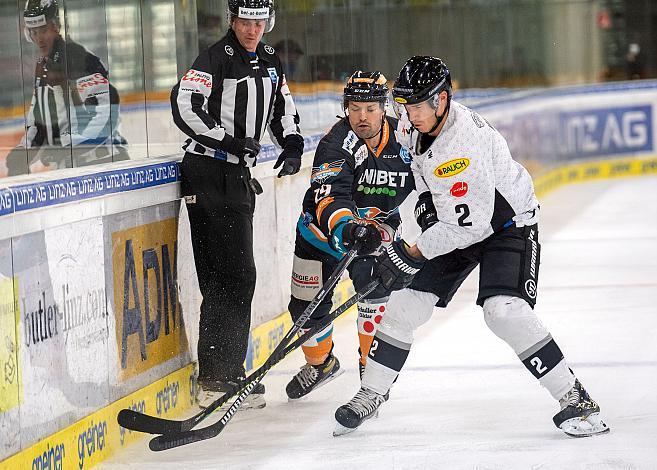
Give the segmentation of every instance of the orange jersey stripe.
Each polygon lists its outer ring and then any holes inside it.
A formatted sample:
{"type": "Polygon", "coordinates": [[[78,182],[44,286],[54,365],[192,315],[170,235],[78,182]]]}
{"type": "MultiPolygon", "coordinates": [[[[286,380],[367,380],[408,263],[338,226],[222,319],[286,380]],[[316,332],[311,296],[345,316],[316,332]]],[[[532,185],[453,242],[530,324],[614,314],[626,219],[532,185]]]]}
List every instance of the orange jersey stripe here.
{"type": "Polygon", "coordinates": [[[316,237],[322,241],[327,242],[328,240],[326,236],[322,233],[320,229],[313,224],[312,223],[308,225],[309,230],[311,230],[316,237]]]}
{"type": "Polygon", "coordinates": [[[321,200],[317,205],[316,211],[317,219],[318,222],[321,223],[321,216],[324,210],[328,205],[334,201],[334,198],[329,196],[321,200]]]}
{"type": "Polygon", "coordinates": [[[342,218],[347,217],[353,220],[353,213],[348,209],[342,208],[337,210],[329,217],[328,221],[329,233],[332,233],[334,227],[342,218]]]}
{"type": "Polygon", "coordinates": [[[375,153],[368,143],[367,145],[370,151],[375,154],[375,157],[379,157],[383,151],[387,144],[389,139],[389,128],[388,121],[384,120],[382,127],[382,134],[381,139],[376,151],[375,153]]]}

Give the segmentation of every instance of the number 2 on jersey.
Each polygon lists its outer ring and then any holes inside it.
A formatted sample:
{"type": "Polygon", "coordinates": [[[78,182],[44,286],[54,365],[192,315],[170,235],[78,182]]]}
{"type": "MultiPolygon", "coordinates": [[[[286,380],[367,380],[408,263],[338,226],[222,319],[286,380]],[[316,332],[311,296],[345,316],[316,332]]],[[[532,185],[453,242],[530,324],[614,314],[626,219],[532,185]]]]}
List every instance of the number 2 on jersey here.
{"type": "Polygon", "coordinates": [[[459,226],[472,226],[472,222],[465,220],[469,217],[470,213],[469,208],[467,204],[459,204],[455,206],[455,212],[462,215],[458,219],[459,226]]]}

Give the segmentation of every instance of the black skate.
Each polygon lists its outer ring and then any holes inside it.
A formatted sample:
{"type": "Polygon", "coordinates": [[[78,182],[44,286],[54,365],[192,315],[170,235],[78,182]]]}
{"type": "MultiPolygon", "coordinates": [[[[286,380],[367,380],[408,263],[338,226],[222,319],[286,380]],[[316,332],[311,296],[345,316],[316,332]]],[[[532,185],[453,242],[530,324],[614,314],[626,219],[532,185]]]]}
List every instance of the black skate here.
{"type": "Polygon", "coordinates": [[[339,407],[335,413],[335,417],[338,423],[333,433],[335,437],[343,435],[354,431],[366,420],[378,416],[378,410],[381,404],[387,401],[388,394],[381,395],[371,390],[361,387],[357,394],[346,404],[339,407]]]}
{"type": "Polygon", "coordinates": [[[330,352],[323,364],[319,365],[315,365],[305,364],[301,369],[291,380],[286,387],[286,392],[290,400],[298,399],[308,394],[313,390],[327,383],[343,373],[337,358],[330,352]]]}
{"type": "MultiPolygon", "coordinates": [[[[204,379],[199,378],[197,390],[196,401],[199,407],[203,409],[207,408],[212,403],[223,396],[227,392],[234,391],[235,382],[204,379]]],[[[260,409],[266,407],[264,384],[259,383],[242,403],[239,410],[256,409],[260,409]]],[[[229,400],[219,409],[223,411],[228,410],[234,400],[229,400]]]]}
{"type": "Polygon", "coordinates": [[[609,432],[610,428],[603,422],[599,415],[601,409],[596,402],[591,398],[578,380],[576,379],[574,387],[563,397],[559,401],[562,410],[553,417],[554,424],[570,437],[587,437],[609,432]]]}

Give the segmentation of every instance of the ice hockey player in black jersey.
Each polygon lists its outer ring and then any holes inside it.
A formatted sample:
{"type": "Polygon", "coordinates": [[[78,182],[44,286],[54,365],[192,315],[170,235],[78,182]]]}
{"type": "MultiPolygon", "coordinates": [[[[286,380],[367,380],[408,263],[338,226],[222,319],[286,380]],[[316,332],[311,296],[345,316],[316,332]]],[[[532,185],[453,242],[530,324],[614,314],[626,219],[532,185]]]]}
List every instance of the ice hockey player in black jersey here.
{"type": "MultiPolygon", "coordinates": [[[[289,309],[294,321],[300,316],[339,261],[358,239],[360,243],[359,257],[349,266],[349,273],[356,289],[370,283],[377,249],[391,244],[401,223],[398,207],[414,188],[409,155],[397,142],[396,134],[398,120],[386,115],[388,88],[385,77],[378,72],[365,72],[357,71],[350,77],[344,89],[343,105],[346,116],[338,121],[320,142],[315,154],[310,184],[303,201],[303,212],[298,220],[289,309]],[[356,236],[356,229],[362,226],[368,228],[364,235],[356,236]]],[[[286,389],[289,399],[300,398],[340,373],[340,363],[333,353],[332,325],[329,325],[302,346],[307,362],[288,384],[286,389]]],[[[389,289],[378,288],[358,305],[358,328],[361,356],[359,367],[363,366],[374,332],[385,311],[389,289]]],[[[305,325],[311,329],[329,313],[331,302],[330,293],[305,325]]]]}
{"type": "Polygon", "coordinates": [[[412,343],[414,330],[429,320],[435,306],[446,307],[461,284],[477,265],[480,269],[477,304],[483,307],[483,316],[489,328],[513,349],[527,369],[560,404],[561,409],[553,418],[554,424],[570,436],[583,437],[610,431],[599,415],[600,408],[587,393],[568,366],[559,347],[533,310],[536,300],[540,252],[538,237],[538,206],[531,178],[525,168],[512,159],[505,139],[477,113],[452,100],[451,79],[448,69],[439,58],[416,56],[406,61],[395,83],[393,96],[402,117],[410,120],[407,145],[413,157],[412,167],[419,197],[415,215],[423,232],[412,247],[401,241],[394,241],[378,259],[377,276],[384,287],[397,291],[392,293],[369,354],[360,389],[353,399],[336,410],[336,436],[352,431],[369,418],[376,416],[407,357],[412,343]]]}

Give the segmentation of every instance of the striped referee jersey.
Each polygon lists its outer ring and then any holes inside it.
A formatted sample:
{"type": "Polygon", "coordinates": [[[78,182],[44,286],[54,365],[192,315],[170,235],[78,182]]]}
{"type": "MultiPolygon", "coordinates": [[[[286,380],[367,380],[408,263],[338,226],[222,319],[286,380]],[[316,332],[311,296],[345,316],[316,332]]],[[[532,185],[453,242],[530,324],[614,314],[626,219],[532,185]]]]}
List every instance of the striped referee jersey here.
{"type": "Polygon", "coordinates": [[[235,139],[253,138],[260,141],[267,127],[273,141],[281,148],[291,147],[303,150],[303,141],[299,127],[299,116],[287,85],[280,61],[272,47],[261,42],[254,53],[249,53],[241,45],[231,28],[222,39],[202,52],[171,92],[171,103],[174,122],[189,138],[182,147],[186,152],[207,156],[232,163],[253,167],[257,158],[249,156],[243,158],[230,153],[231,148],[235,148],[235,139]]]}

